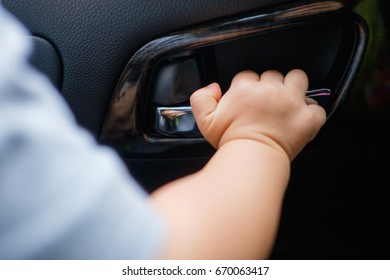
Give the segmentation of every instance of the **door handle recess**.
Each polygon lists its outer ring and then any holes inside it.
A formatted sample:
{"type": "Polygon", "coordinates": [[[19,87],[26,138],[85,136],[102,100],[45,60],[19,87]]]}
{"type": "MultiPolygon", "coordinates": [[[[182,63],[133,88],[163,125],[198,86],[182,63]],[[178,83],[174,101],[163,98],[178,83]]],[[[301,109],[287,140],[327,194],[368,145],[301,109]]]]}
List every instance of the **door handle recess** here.
{"type": "Polygon", "coordinates": [[[214,22],[163,36],[150,42],[137,51],[126,65],[118,82],[106,115],[100,137],[101,142],[113,146],[124,158],[183,158],[208,156],[214,151],[201,135],[194,119],[188,100],[194,88],[198,88],[216,80],[221,86],[222,90],[226,91],[233,76],[240,71],[249,69],[259,73],[269,69],[274,69],[284,73],[294,68],[304,69],[310,78],[310,85],[314,88],[325,87],[332,90],[331,94],[323,91],[309,93],[320,105],[325,104],[329,118],[344,99],[357,72],[367,42],[367,30],[363,20],[357,17],[355,13],[338,1],[323,1],[316,3],[292,3],[280,9],[271,9],[255,14],[214,22]],[[169,74],[174,80],[167,80],[163,74],[169,74]]]}

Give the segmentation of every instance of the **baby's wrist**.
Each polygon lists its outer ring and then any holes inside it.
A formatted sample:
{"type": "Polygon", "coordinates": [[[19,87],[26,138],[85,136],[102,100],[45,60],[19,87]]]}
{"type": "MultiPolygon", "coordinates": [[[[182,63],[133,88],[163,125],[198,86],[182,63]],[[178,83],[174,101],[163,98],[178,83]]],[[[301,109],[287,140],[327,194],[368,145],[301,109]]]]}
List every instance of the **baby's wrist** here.
{"type": "Polygon", "coordinates": [[[290,162],[292,161],[293,157],[290,153],[283,148],[283,146],[276,141],[271,138],[271,137],[263,135],[248,135],[250,134],[243,136],[232,137],[228,137],[228,135],[223,135],[220,140],[218,145],[218,149],[219,149],[223,146],[224,146],[228,143],[234,142],[236,143],[240,141],[244,142],[249,141],[260,145],[264,147],[267,147],[282,155],[284,157],[290,162]]]}

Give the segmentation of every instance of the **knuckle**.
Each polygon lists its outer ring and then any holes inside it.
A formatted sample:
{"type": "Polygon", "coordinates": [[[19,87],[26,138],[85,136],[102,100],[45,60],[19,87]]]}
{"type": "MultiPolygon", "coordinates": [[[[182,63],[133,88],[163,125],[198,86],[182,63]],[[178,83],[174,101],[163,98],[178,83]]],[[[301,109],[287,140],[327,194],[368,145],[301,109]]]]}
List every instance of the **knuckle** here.
{"type": "Polygon", "coordinates": [[[234,83],[243,80],[251,79],[255,80],[257,79],[258,81],[259,75],[257,73],[251,70],[244,70],[238,73],[234,76],[232,82],[234,83]]]}
{"type": "Polygon", "coordinates": [[[281,73],[279,71],[275,70],[268,70],[263,73],[266,75],[271,75],[272,76],[277,75],[281,75],[281,73]]]}
{"type": "Polygon", "coordinates": [[[289,77],[290,75],[293,80],[295,80],[304,81],[308,79],[307,75],[306,74],[303,70],[299,69],[294,69],[289,72],[289,77]]]}
{"type": "Polygon", "coordinates": [[[235,75],[239,77],[242,76],[249,74],[257,74],[257,73],[251,70],[244,70],[235,75]]]}
{"type": "Polygon", "coordinates": [[[252,90],[253,86],[253,83],[250,81],[246,79],[238,79],[234,85],[241,93],[241,91],[246,92],[252,90]]]}
{"type": "Polygon", "coordinates": [[[274,95],[279,93],[280,89],[279,88],[275,83],[269,82],[264,82],[263,85],[263,90],[265,93],[274,95]]]}

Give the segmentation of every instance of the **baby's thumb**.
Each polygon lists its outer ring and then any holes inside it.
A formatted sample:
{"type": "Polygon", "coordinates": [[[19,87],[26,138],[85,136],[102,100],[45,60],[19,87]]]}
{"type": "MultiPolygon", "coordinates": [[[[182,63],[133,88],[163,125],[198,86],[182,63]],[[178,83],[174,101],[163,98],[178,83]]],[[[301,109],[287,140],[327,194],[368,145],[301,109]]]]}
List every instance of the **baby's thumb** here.
{"type": "Polygon", "coordinates": [[[193,113],[199,127],[202,131],[201,125],[202,126],[208,118],[215,110],[219,101],[222,96],[221,88],[216,82],[198,90],[191,95],[190,101],[193,113]]]}

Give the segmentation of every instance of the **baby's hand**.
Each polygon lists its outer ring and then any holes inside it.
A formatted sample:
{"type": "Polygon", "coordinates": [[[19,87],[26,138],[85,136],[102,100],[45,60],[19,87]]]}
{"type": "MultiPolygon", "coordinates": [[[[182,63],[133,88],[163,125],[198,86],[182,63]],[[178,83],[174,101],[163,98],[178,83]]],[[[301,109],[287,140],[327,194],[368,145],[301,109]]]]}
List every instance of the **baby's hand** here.
{"type": "Polygon", "coordinates": [[[266,144],[276,149],[282,149],[291,160],[301,151],[306,144],[314,138],[326,120],[326,112],[314,100],[305,97],[308,86],[308,78],[302,70],[292,70],[285,77],[277,71],[267,71],[260,75],[251,71],[244,71],[239,73],[233,78],[230,88],[223,97],[219,85],[215,83],[196,91],[191,97],[191,104],[196,121],[202,134],[216,149],[228,142],[239,139],[249,139],[266,144]]]}

